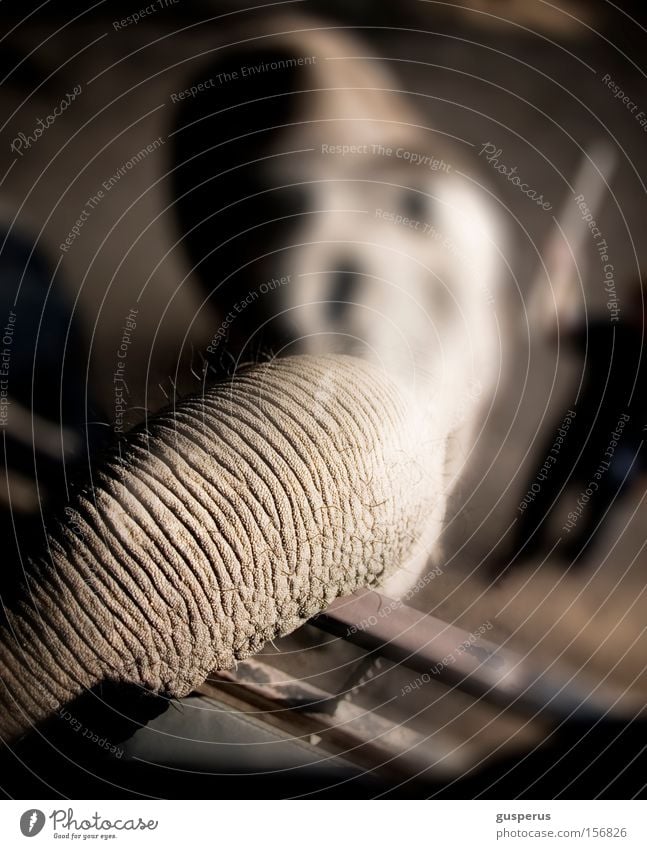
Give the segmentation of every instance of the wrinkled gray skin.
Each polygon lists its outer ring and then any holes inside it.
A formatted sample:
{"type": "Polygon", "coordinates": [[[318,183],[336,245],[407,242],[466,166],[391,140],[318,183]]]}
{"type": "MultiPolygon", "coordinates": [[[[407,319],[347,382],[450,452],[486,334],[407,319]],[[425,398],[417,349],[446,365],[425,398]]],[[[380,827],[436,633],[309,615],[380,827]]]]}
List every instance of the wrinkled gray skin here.
{"type": "Polygon", "coordinates": [[[215,668],[225,668],[258,651],[269,639],[290,632],[336,598],[384,578],[404,561],[434,504],[430,476],[439,464],[435,446],[423,438],[423,422],[414,404],[374,367],[349,357],[295,357],[251,368],[234,379],[162,413],[128,435],[118,458],[106,465],[76,501],[74,521],[51,532],[47,553],[30,565],[20,603],[10,611],[0,641],[0,734],[9,741],[102,679],[130,683],[170,697],[183,697],[215,668]]]}

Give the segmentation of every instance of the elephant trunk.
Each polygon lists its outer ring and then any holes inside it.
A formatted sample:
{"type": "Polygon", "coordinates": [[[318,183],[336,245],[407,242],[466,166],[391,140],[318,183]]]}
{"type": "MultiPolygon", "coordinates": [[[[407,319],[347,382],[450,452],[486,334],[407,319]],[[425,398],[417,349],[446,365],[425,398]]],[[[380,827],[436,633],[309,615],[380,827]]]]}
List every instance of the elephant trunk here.
{"type": "Polygon", "coordinates": [[[443,447],[423,438],[424,424],[415,403],[372,366],[348,357],[294,357],[255,367],[148,420],[125,437],[118,450],[66,511],[68,521],[51,530],[46,552],[29,564],[20,600],[8,613],[0,638],[0,734],[9,741],[103,679],[133,684],[173,698],[187,694],[216,668],[226,668],[257,651],[269,640],[289,632],[337,598],[378,581],[403,563],[432,511],[443,447]]]}

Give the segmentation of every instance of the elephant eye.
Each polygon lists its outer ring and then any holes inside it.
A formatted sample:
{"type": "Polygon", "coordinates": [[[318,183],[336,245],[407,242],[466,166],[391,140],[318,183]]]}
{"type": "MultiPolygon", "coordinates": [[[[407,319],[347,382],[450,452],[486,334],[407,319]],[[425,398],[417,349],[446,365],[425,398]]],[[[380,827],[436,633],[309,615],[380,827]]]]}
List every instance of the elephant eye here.
{"type": "Polygon", "coordinates": [[[429,210],[428,197],[423,193],[413,188],[404,192],[401,197],[400,206],[403,215],[413,220],[427,223],[429,219],[429,210]]]}

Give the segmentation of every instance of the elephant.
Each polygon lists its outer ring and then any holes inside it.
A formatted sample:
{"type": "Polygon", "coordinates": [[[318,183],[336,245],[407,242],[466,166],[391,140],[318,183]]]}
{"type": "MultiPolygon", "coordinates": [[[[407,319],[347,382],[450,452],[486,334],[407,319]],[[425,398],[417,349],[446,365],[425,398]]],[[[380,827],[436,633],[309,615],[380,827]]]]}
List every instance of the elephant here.
{"type": "Polygon", "coordinates": [[[412,556],[434,506],[433,479],[442,463],[442,445],[427,432],[425,409],[378,367],[347,355],[300,355],[249,366],[211,388],[162,411],[123,436],[49,529],[46,547],[23,564],[24,579],[16,600],[6,612],[0,635],[0,735],[9,743],[100,682],[132,685],[172,698],[186,695],[215,669],[224,669],[257,652],[270,639],[290,632],[339,597],[384,580],[412,556]]]}

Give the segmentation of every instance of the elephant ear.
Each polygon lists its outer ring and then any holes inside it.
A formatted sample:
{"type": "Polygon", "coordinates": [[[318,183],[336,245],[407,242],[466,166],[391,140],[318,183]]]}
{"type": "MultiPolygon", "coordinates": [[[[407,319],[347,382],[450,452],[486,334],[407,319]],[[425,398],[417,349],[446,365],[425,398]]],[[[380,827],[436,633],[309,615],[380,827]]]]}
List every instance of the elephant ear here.
{"type": "MultiPolygon", "coordinates": [[[[307,93],[298,89],[304,83],[291,50],[275,45],[271,46],[228,50],[209,66],[203,68],[185,84],[201,90],[181,101],[176,112],[173,140],[173,193],[178,224],[189,264],[223,316],[264,280],[287,274],[282,247],[289,229],[304,210],[303,193],[279,175],[279,169],[272,167],[276,159],[290,154],[286,129],[294,125],[305,110],[307,93]]],[[[246,308],[245,322],[234,322],[226,348],[235,350],[245,345],[241,325],[258,327],[268,316],[260,310],[268,299],[259,299],[246,308]]],[[[275,347],[281,341],[271,327],[255,336],[251,356],[275,347]]]]}

